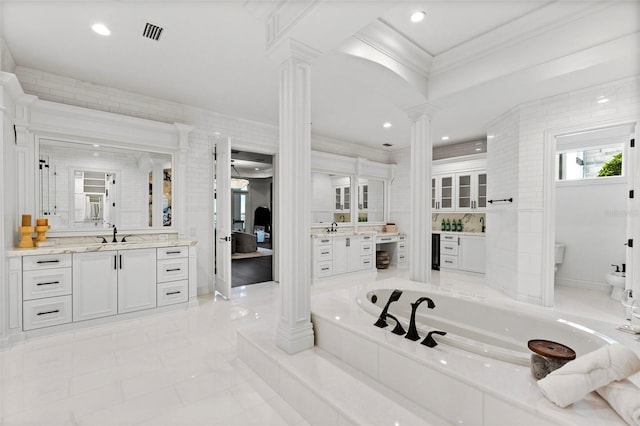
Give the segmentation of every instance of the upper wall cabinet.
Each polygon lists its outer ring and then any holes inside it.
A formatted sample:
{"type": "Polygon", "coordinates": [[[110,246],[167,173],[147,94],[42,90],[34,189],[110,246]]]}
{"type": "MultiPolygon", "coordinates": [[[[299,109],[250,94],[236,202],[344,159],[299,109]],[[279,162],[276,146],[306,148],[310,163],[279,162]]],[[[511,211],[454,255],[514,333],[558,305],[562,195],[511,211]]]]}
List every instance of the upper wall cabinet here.
{"type": "Polygon", "coordinates": [[[474,171],[456,174],[456,210],[462,212],[467,212],[484,211],[486,208],[487,173],[483,170],[481,171],[474,171]]]}
{"type": "Polygon", "coordinates": [[[437,212],[484,212],[487,204],[487,181],[486,158],[484,154],[437,161],[433,162],[432,177],[432,211],[437,212]]]}

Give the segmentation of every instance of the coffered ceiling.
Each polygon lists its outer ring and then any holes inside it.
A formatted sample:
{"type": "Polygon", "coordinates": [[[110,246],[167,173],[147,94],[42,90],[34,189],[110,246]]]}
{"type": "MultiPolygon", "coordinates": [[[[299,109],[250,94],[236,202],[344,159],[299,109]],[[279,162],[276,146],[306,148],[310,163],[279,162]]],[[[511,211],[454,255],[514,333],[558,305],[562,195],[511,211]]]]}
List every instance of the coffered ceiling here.
{"type": "Polygon", "coordinates": [[[267,22],[279,24],[280,37],[298,37],[323,53],[312,65],[312,131],[377,148],[389,142],[393,149],[408,146],[410,123],[404,108],[427,102],[436,107],[433,122],[434,141],[442,145],[442,136],[450,136],[446,144],[486,137],[486,123],[518,103],[638,74],[640,3],[634,0],[604,1],[539,0],[487,1],[482,0],[401,2],[372,0],[350,1],[267,1],[249,0],[205,1],[103,0],[67,1],[4,0],[1,4],[1,34],[18,65],[253,120],[278,124],[278,68],[267,52],[267,22]],[[147,21],[164,29],[158,42],[141,36],[147,21]],[[89,28],[96,22],[103,22],[112,30],[109,37],[98,36],[89,28]],[[425,19],[417,24],[408,19],[413,11],[425,11],[425,19]],[[388,130],[381,127],[385,121],[393,124],[388,130]]]}

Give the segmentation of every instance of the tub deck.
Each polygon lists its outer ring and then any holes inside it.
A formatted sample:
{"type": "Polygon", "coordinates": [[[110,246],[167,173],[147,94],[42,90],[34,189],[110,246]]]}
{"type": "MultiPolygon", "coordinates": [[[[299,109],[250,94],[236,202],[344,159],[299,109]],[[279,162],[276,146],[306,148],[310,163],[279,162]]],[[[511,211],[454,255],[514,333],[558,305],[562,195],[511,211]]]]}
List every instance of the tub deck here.
{"type": "MultiPolygon", "coordinates": [[[[542,395],[528,367],[486,357],[442,344],[432,349],[391,333],[389,328],[381,329],[373,326],[376,318],[357,305],[356,298],[364,292],[379,288],[398,288],[424,290],[426,285],[395,278],[360,287],[355,287],[319,294],[312,298],[312,315],[317,345],[366,375],[453,423],[472,424],[535,424],[546,423],[580,425],[625,424],[609,405],[593,392],[583,399],[564,409],[557,407],[542,395]]],[[[629,346],[637,343],[615,333],[614,324],[584,324],[629,346]]],[[[544,308],[526,307],[531,312],[544,313],[544,308]]],[[[637,374],[631,381],[638,382],[637,374]]],[[[428,290],[438,292],[437,287],[428,290]]]]}

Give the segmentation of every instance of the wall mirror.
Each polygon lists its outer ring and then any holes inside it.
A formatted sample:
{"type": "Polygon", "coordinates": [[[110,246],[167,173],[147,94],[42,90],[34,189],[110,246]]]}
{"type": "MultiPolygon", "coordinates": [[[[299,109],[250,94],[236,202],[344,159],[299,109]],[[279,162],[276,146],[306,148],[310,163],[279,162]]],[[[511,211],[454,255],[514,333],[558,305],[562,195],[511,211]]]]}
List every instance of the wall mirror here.
{"type": "Polygon", "coordinates": [[[379,179],[358,178],[358,192],[357,196],[358,220],[359,223],[369,222],[376,223],[384,222],[384,181],[379,179]]]}
{"type": "Polygon", "coordinates": [[[351,178],[347,176],[322,173],[312,173],[312,189],[311,200],[312,224],[330,224],[334,221],[338,223],[347,223],[351,222],[351,214],[352,204],[356,198],[352,195],[351,178]]]}
{"type": "Polygon", "coordinates": [[[39,216],[49,218],[52,232],[106,229],[114,225],[120,230],[159,228],[165,229],[173,226],[172,209],[172,154],[134,150],[94,144],[72,142],[41,138],[39,142],[37,189],[37,209],[39,216]]]}

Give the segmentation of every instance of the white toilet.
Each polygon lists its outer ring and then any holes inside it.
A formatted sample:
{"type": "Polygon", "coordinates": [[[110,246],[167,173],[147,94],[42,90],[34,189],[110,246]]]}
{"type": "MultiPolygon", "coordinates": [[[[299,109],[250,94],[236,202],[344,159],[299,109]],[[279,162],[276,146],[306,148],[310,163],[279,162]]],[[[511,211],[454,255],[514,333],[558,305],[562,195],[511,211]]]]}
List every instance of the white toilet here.
{"type": "Polygon", "coordinates": [[[624,272],[611,272],[606,274],[605,279],[608,284],[612,286],[610,298],[617,301],[621,301],[625,288],[625,280],[626,280],[624,272]]]}
{"type": "Polygon", "coordinates": [[[554,266],[554,272],[556,272],[559,264],[563,263],[566,246],[562,243],[556,242],[555,245],[554,266]]]}

